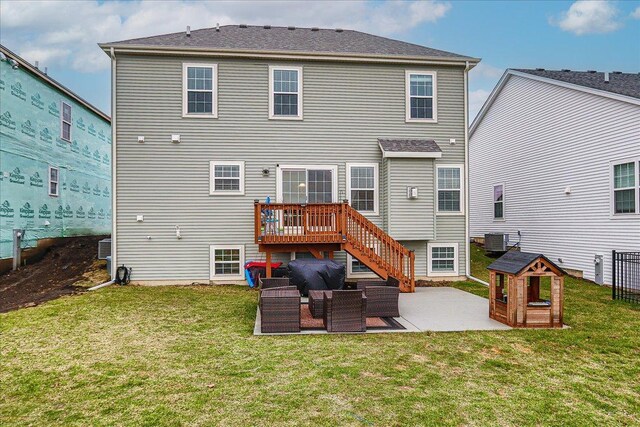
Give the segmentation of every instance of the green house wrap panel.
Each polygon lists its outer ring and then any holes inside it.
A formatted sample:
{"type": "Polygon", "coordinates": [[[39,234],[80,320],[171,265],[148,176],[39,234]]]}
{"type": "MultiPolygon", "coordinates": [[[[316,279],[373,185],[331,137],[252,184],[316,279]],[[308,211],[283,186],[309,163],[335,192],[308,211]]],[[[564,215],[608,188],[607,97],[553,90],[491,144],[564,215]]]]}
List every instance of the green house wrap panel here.
{"type": "Polygon", "coordinates": [[[0,63],[0,258],[12,257],[13,229],[20,228],[26,231],[23,247],[34,246],[38,239],[46,238],[101,234],[109,234],[111,230],[111,136],[110,123],[73,99],[22,68],[14,69],[5,61],[0,63]],[[61,117],[62,101],[72,106],[71,142],[61,139],[61,117]],[[49,166],[59,169],[59,196],[49,196],[49,166]]]}

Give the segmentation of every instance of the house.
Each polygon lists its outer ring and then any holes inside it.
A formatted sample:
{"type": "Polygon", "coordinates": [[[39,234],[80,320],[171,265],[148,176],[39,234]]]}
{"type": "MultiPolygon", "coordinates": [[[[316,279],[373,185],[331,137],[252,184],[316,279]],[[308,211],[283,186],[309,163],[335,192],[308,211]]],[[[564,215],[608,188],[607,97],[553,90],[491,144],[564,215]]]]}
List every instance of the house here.
{"type": "Polygon", "coordinates": [[[470,228],[472,237],[482,238],[486,233],[507,233],[511,245],[519,244],[523,251],[543,253],[562,268],[601,284],[612,284],[612,250],[627,251],[640,249],[640,74],[619,73],[509,69],[505,73],[470,127],[470,228]]]}
{"type": "Polygon", "coordinates": [[[230,25],[103,44],[99,45],[112,59],[113,95],[114,220],[113,247],[114,265],[132,267],[132,280],[144,283],[234,282],[243,280],[243,262],[250,260],[287,261],[298,256],[332,257],[347,264],[348,277],[397,275],[409,291],[417,278],[456,278],[468,274],[466,179],[467,75],[478,59],[350,30],[264,26],[230,25]]]}
{"type": "Polygon", "coordinates": [[[25,229],[22,247],[32,247],[45,240],[72,236],[109,234],[111,229],[111,138],[110,117],[52,78],[44,71],[24,60],[4,46],[0,47],[0,259],[9,259],[13,253],[13,229],[25,229]]]}

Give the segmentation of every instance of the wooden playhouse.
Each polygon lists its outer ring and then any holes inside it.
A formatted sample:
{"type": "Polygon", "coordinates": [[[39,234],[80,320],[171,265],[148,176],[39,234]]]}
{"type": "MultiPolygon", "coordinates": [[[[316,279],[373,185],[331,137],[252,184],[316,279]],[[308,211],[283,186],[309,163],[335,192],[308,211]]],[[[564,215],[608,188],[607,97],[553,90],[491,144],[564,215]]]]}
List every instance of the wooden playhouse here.
{"type": "Polygon", "coordinates": [[[497,320],[512,327],[559,328],[563,327],[563,299],[564,271],[543,255],[516,251],[510,251],[487,267],[490,273],[490,307],[489,312],[490,318],[497,320]],[[544,288],[544,292],[549,294],[541,297],[541,280],[549,281],[544,288]]]}

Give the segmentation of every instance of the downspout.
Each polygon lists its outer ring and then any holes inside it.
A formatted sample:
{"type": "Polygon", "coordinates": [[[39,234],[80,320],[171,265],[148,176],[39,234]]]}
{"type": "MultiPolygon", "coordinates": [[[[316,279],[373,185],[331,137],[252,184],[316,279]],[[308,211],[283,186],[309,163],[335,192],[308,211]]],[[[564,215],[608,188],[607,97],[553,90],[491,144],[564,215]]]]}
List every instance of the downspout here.
{"type": "Polygon", "coordinates": [[[117,251],[116,208],[116,192],[117,188],[116,183],[116,58],[114,48],[110,47],[110,54],[112,62],[111,67],[111,115],[112,137],[111,162],[112,160],[111,178],[112,192],[111,190],[112,202],[112,223],[111,244],[112,248],[111,253],[111,278],[115,278],[115,272],[117,268],[117,251]]]}
{"type": "Polygon", "coordinates": [[[468,90],[468,73],[470,69],[469,61],[466,60],[464,72],[464,125],[465,169],[465,244],[465,269],[466,277],[482,284],[488,287],[488,283],[472,276],[470,268],[470,241],[469,218],[470,207],[469,204],[470,199],[469,194],[470,190],[469,183],[469,140],[468,119],[469,113],[468,90]]]}

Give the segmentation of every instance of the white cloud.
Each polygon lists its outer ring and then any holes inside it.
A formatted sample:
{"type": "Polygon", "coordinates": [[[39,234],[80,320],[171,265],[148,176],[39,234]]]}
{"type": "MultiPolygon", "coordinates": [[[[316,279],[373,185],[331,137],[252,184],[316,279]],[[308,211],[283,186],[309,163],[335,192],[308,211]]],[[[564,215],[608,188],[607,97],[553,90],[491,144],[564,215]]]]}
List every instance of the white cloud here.
{"type": "Polygon", "coordinates": [[[403,2],[395,0],[382,2],[352,1],[323,2],[257,1],[238,2],[194,1],[176,0],[172,1],[110,1],[99,3],[95,1],[0,1],[0,35],[5,45],[30,61],[38,60],[44,65],[59,65],[83,72],[99,71],[108,67],[109,61],[106,55],[97,47],[97,43],[182,31],[189,25],[192,29],[213,27],[217,24],[259,24],[334,27],[349,28],[382,35],[398,34],[411,29],[423,23],[434,22],[444,17],[451,7],[449,3],[437,0],[403,2]]]}
{"type": "Polygon", "coordinates": [[[497,68],[483,62],[481,62],[469,72],[472,79],[478,77],[488,79],[497,79],[501,77],[504,72],[504,69],[497,68]]]}
{"type": "Polygon", "coordinates": [[[577,35],[582,35],[592,33],[605,33],[614,31],[621,28],[622,24],[618,19],[618,10],[611,2],[603,0],[578,0],[571,5],[568,11],[564,12],[558,17],[551,18],[549,22],[565,31],[571,32],[577,35]]]}
{"type": "Polygon", "coordinates": [[[631,18],[636,19],[640,19],[640,6],[639,6],[630,14],[631,18]]]}
{"type": "Polygon", "coordinates": [[[481,89],[469,91],[469,114],[470,122],[473,121],[491,92],[487,90],[481,89]]]}

